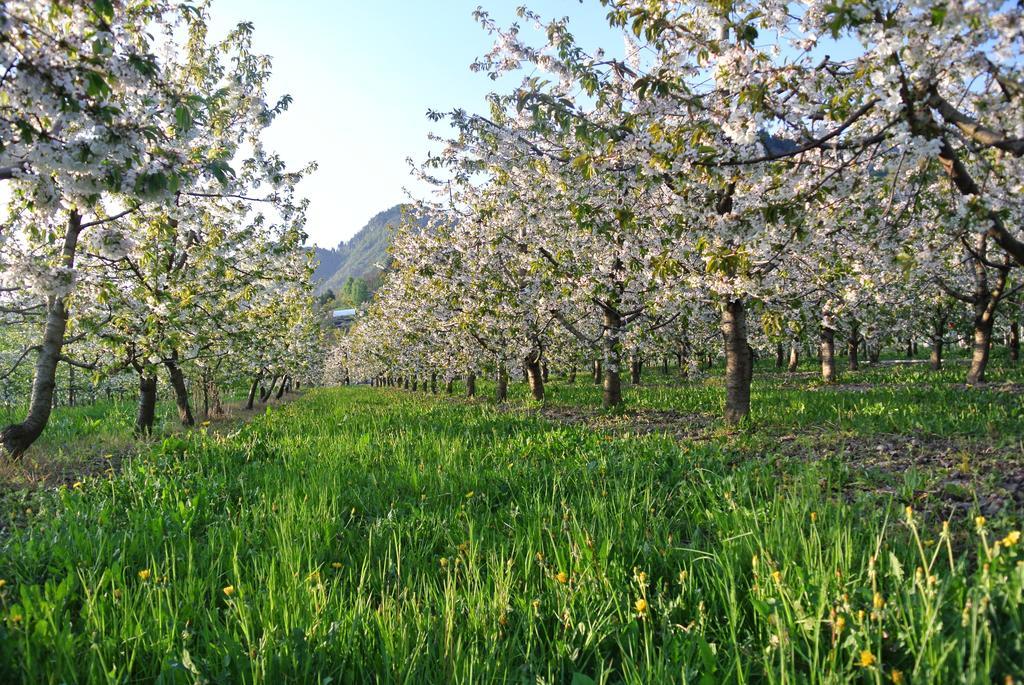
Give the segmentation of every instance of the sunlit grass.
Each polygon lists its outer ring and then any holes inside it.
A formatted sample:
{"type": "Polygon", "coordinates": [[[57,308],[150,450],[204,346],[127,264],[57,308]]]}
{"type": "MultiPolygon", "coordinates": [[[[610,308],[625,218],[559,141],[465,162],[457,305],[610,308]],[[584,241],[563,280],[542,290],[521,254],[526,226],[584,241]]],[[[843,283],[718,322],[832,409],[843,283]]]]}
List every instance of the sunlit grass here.
{"type": "MultiPolygon", "coordinates": [[[[978,522],[965,515],[943,525],[906,511],[903,497],[847,488],[855,474],[841,460],[791,461],[768,441],[727,435],[684,445],[658,435],[624,438],[582,426],[553,424],[533,415],[389,390],[349,388],[316,391],[224,437],[200,432],[172,438],[127,464],[122,474],[34,498],[24,522],[6,539],[0,569],[0,680],[7,682],[510,682],[900,682],[981,682],[1024,677],[1024,568],[1013,520],[978,522]]],[[[804,390],[788,400],[760,386],[758,392],[780,406],[764,424],[794,430],[832,412],[843,429],[871,431],[910,426],[945,397],[913,385],[903,395],[866,397],[804,390]],[[879,417],[876,407],[895,403],[925,404],[879,417]]],[[[684,411],[714,411],[718,388],[711,382],[697,389],[631,389],[626,400],[684,411]]],[[[935,430],[969,432],[1004,418],[997,403],[970,398],[957,418],[936,420],[935,430]]],[[[552,384],[552,401],[581,401],[596,390],[578,382],[575,388],[552,384]]]]}

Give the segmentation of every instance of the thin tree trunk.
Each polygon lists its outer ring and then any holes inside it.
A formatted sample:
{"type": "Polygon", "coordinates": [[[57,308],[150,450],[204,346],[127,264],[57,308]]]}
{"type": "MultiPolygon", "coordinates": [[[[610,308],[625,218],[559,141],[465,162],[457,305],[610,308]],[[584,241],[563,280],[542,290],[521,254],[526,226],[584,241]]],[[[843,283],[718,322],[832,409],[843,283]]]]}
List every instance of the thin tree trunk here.
{"type": "Polygon", "coordinates": [[[858,356],[860,344],[860,336],[859,325],[855,320],[851,324],[850,335],[847,343],[848,355],[848,370],[855,371],[859,370],[859,360],[858,356]]]}
{"type": "Polygon", "coordinates": [[[826,326],[822,326],[820,330],[820,351],[822,380],[826,383],[834,383],[836,379],[835,348],[835,330],[826,326]]]}
{"type": "Polygon", "coordinates": [[[1020,355],[1020,327],[1017,319],[1010,322],[1009,339],[1009,357],[1011,362],[1016,363],[1019,361],[1020,355]]]}
{"type": "Polygon", "coordinates": [[[631,359],[630,366],[631,384],[636,385],[641,384],[642,372],[642,361],[640,357],[635,354],[631,359]]]}
{"type": "Polygon", "coordinates": [[[725,356],[725,421],[730,424],[737,424],[750,414],[750,394],[752,374],[752,361],[748,342],[745,305],[742,299],[729,300],[722,309],[721,330],[724,338],[725,356]]]}
{"type": "Polygon", "coordinates": [[[466,377],[466,396],[470,398],[475,397],[476,393],[476,377],[475,373],[469,373],[466,377]]]}
{"type": "Polygon", "coordinates": [[[262,376],[262,374],[257,374],[254,378],[249,390],[245,406],[245,410],[252,410],[262,376]]]}
{"type": "Polygon", "coordinates": [[[594,384],[600,384],[602,380],[603,376],[602,368],[602,364],[600,360],[594,360],[592,367],[592,376],[594,384]]]}
{"type": "Polygon", "coordinates": [[[135,429],[136,435],[151,435],[154,423],[157,388],[157,378],[155,373],[151,371],[144,371],[139,373],[139,393],[135,429]]]}
{"type": "Polygon", "coordinates": [[[932,347],[930,355],[930,366],[933,371],[938,371],[942,369],[942,358],[944,341],[941,332],[940,334],[932,336],[932,347]]]}
{"type": "Polygon", "coordinates": [[[274,375],[271,380],[271,382],[268,387],[261,388],[260,399],[260,403],[266,403],[269,399],[273,393],[279,377],[278,375],[274,375]]]}
{"type": "Polygon", "coordinates": [[[445,384],[445,391],[447,395],[452,395],[454,390],[453,385],[453,380],[449,378],[445,384]]]}
{"type": "Polygon", "coordinates": [[[787,370],[789,373],[793,373],[797,371],[799,362],[799,341],[793,340],[790,345],[788,365],[787,370]]]}
{"type": "Polygon", "coordinates": [[[914,347],[912,338],[908,338],[906,342],[906,359],[913,359],[915,355],[914,354],[914,347]]]}
{"type": "Polygon", "coordinates": [[[501,403],[507,401],[508,381],[508,375],[506,370],[504,364],[499,364],[497,372],[495,395],[495,399],[497,403],[501,403]]]}
{"type": "MultiPolygon", "coordinates": [[[[22,423],[8,425],[0,433],[0,451],[13,459],[19,459],[38,438],[46,427],[52,410],[57,365],[61,356],[68,317],[65,297],[51,297],[48,302],[42,343],[37,354],[28,414],[22,423]]],[[[61,264],[70,269],[74,266],[78,240],[82,227],[81,216],[75,210],[70,213],[62,250],[61,264]]]]}
{"type": "Polygon", "coordinates": [[[183,373],[177,363],[178,355],[176,351],[164,362],[174,394],[180,422],[184,426],[194,426],[195,420],[190,405],[188,393],[183,373]]]}
{"type": "Polygon", "coordinates": [[[286,390],[286,387],[289,380],[289,376],[285,375],[282,379],[277,393],[275,398],[279,400],[282,398],[286,390]]]}
{"type": "Polygon", "coordinates": [[[437,382],[437,372],[432,372],[430,378],[430,390],[431,394],[437,394],[438,389],[437,382]]]}
{"type": "Polygon", "coordinates": [[[978,312],[975,318],[974,323],[971,364],[966,381],[968,385],[974,385],[984,383],[991,345],[991,335],[994,322],[986,307],[978,312]]]}
{"type": "Polygon", "coordinates": [[[775,369],[782,369],[785,364],[785,350],[783,345],[780,341],[776,345],[776,350],[775,369]]]}
{"type": "Polygon", "coordinates": [[[526,369],[528,382],[532,398],[536,401],[543,402],[545,398],[545,384],[542,366],[539,360],[540,356],[540,352],[532,352],[526,358],[524,362],[524,368],[526,369]]]}
{"type": "Polygon", "coordinates": [[[603,408],[617,407],[622,403],[620,370],[621,362],[621,345],[619,340],[621,325],[621,317],[615,310],[605,307],[604,312],[604,325],[605,331],[604,342],[605,348],[603,392],[603,408]]]}
{"type": "Polygon", "coordinates": [[[577,372],[574,366],[570,368],[567,377],[567,384],[575,384],[576,380],[576,376],[577,372]]]}

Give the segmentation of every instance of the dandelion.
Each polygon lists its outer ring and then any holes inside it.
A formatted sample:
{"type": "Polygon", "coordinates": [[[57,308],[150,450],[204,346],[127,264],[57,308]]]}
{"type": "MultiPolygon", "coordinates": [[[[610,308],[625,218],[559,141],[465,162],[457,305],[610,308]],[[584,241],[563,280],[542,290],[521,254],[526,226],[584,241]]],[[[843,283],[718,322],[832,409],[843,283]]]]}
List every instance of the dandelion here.
{"type": "Polygon", "coordinates": [[[816,511],[812,511],[811,513],[810,511],[810,519],[812,523],[816,523],[818,516],[816,511]]]}
{"type": "Polygon", "coordinates": [[[895,685],[899,685],[904,682],[903,671],[896,669],[891,672],[890,677],[891,682],[895,685]]]}
{"type": "Polygon", "coordinates": [[[782,580],[782,575],[780,571],[776,570],[771,573],[771,576],[776,583],[781,584],[782,580]]]}
{"type": "Polygon", "coordinates": [[[873,666],[877,660],[871,651],[867,650],[860,651],[859,660],[859,666],[866,668],[873,666]]]}
{"type": "Polygon", "coordinates": [[[73,489],[81,489],[83,485],[82,481],[76,481],[72,486],[73,489]]]}
{"type": "Polygon", "coordinates": [[[342,568],[343,564],[340,562],[336,562],[331,563],[332,568],[337,569],[335,570],[342,568]]]}
{"type": "Polygon", "coordinates": [[[839,616],[834,620],[833,626],[834,632],[837,636],[841,634],[845,627],[845,617],[839,616]]]}
{"type": "Polygon", "coordinates": [[[1001,541],[1002,545],[1005,547],[1011,547],[1017,545],[1020,541],[1021,537],[1021,533],[1018,529],[1007,534],[1001,541]]]}
{"type": "Polygon", "coordinates": [[[146,568],[141,570],[137,574],[140,580],[144,581],[148,581],[151,576],[151,573],[150,569],[146,568]]]}
{"type": "Polygon", "coordinates": [[[465,497],[468,499],[472,498],[474,496],[475,492],[474,491],[470,491],[466,493],[465,497]]]}
{"type": "Polygon", "coordinates": [[[534,599],[532,602],[532,607],[535,611],[539,610],[540,606],[541,603],[539,599],[534,599]]]}
{"type": "Polygon", "coordinates": [[[225,596],[230,597],[234,595],[236,591],[235,587],[232,585],[228,585],[223,588],[223,592],[225,596]]]}
{"type": "Polygon", "coordinates": [[[636,610],[640,616],[646,615],[648,608],[648,602],[643,598],[639,598],[641,599],[636,600],[635,605],[636,610]]]}
{"type": "Polygon", "coordinates": [[[447,557],[443,557],[439,559],[439,563],[441,568],[447,568],[448,564],[449,563],[447,557]]]}
{"type": "Polygon", "coordinates": [[[873,607],[877,610],[881,610],[885,606],[885,602],[884,598],[881,593],[875,591],[873,599],[873,607]]]}
{"type": "Polygon", "coordinates": [[[980,531],[985,525],[987,519],[983,516],[978,515],[975,519],[976,526],[980,531]]]}
{"type": "Polygon", "coordinates": [[[563,571],[559,571],[555,577],[558,582],[562,584],[566,584],[569,580],[569,576],[563,571]]]}
{"type": "Polygon", "coordinates": [[[6,586],[7,582],[5,579],[0,579],[0,589],[1,589],[6,586]]]}
{"type": "Polygon", "coordinates": [[[908,522],[912,522],[913,520],[913,508],[910,506],[906,506],[905,511],[906,517],[908,522]]]}
{"type": "Polygon", "coordinates": [[[210,424],[211,426],[211,421],[207,420],[205,422],[204,420],[201,424],[202,427],[208,427],[210,424]]]}

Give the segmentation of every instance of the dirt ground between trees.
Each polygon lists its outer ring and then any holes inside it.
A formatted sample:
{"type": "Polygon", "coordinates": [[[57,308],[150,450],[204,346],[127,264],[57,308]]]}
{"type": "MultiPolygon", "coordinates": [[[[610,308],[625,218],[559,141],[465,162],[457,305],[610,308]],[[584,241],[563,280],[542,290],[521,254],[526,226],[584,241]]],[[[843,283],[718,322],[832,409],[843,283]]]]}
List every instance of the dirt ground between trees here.
{"type": "MultiPolygon", "coordinates": [[[[1003,514],[1018,516],[1024,513],[1024,437],[1018,436],[1000,440],[989,436],[919,436],[900,434],[859,435],[811,429],[780,435],[764,432],[758,436],[755,458],[780,457],[804,461],[838,459],[852,471],[845,496],[850,498],[858,491],[894,496],[899,500],[912,500],[917,508],[933,511],[944,518],[966,515],[976,504],[983,515],[991,517],[1003,514]]],[[[540,416],[558,423],[584,426],[620,437],[645,435],[655,433],[669,436],[677,440],[709,440],[718,436],[728,441],[730,435],[715,427],[715,416],[656,410],[629,410],[611,415],[595,408],[549,406],[536,410],[540,416]]],[[[727,447],[741,452],[751,448],[727,447]]],[[[990,390],[1001,391],[1003,387],[994,385],[990,390]]],[[[1020,392],[1014,385],[1008,392],[1020,392]]]]}

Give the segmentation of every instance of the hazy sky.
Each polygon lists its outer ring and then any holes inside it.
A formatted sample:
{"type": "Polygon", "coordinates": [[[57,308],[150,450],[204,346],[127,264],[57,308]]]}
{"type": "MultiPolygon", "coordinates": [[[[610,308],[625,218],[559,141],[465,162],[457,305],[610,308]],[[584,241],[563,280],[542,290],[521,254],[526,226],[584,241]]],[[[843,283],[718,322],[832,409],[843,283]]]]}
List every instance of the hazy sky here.
{"type": "MultiPolygon", "coordinates": [[[[446,110],[458,107],[483,112],[485,95],[496,85],[484,74],[471,72],[468,65],[492,46],[492,40],[473,19],[472,12],[480,4],[502,25],[512,22],[520,0],[215,0],[212,10],[215,36],[242,19],[255,24],[255,48],[274,57],[273,99],[286,92],[295,98],[290,110],[268,131],[268,145],[295,167],[312,159],[320,163],[316,176],[303,182],[302,191],[312,202],[307,229],[312,243],[332,247],[361,228],[375,214],[405,199],[402,189],[412,184],[405,158],[422,159],[429,148],[427,109],[446,110]]],[[[545,17],[571,16],[571,29],[585,47],[605,47],[611,52],[621,52],[621,39],[609,32],[599,0],[536,0],[527,4],[545,17]]]]}

